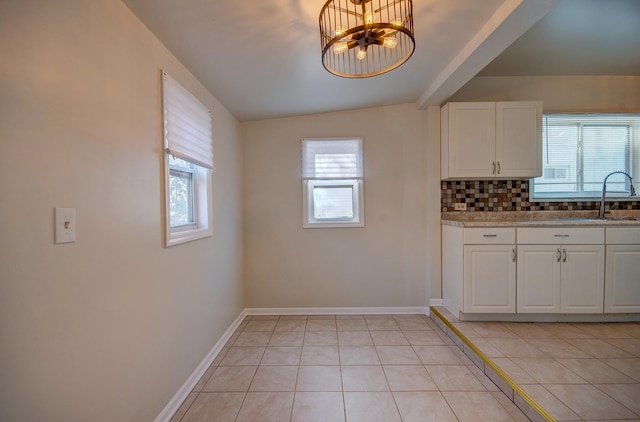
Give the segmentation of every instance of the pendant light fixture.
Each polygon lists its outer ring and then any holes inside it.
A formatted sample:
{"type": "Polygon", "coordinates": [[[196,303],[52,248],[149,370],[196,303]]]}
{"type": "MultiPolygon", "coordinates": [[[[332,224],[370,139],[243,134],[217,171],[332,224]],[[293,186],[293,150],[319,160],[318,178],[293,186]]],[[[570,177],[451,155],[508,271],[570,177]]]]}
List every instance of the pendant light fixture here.
{"type": "Polygon", "coordinates": [[[349,78],[363,78],[383,74],[400,66],[411,57],[415,46],[412,0],[327,0],[320,13],[319,20],[323,64],[327,71],[336,75],[349,78]]]}

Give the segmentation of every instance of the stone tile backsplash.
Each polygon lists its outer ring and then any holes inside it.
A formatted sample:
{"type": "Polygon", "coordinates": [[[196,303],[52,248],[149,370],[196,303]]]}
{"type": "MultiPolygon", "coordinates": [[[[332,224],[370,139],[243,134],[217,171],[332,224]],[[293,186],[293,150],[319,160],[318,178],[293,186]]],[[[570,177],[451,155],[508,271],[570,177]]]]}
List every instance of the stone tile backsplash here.
{"type": "MultiPolygon", "coordinates": [[[[441,181],[441,212],[454,212],[454,203],[467,203],[467,212],[495,211],[562,211],[585,210],[598,210],[600,201],[568,202],[529,202],[529,180],[496,180],[492,181],[441,181]]],[[[607,207],[615,205],[616,209],[625,210],[640,209],[640,201],[626,202],[608,202],[607,207]]]]}

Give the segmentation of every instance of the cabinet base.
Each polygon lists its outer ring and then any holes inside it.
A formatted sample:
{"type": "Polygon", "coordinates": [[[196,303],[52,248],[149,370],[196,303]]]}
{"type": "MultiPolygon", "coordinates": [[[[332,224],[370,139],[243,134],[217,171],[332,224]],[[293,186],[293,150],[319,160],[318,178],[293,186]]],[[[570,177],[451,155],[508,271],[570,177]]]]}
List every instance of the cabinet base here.
{"type": "Polygon", "coordinates": [[[474,314],[459,312],[458,319],[462,321],[494,321],[517,322],[640,322],[640,313],[614,314],[480,314],[474,313],[474,314]]]}

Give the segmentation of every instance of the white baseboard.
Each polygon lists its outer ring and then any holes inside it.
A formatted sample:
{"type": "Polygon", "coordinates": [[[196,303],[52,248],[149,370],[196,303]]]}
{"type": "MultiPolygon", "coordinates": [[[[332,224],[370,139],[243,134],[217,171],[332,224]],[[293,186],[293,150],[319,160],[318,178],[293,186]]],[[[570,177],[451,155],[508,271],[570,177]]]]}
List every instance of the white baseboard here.
{"type": "Polygon", "coordinates": [[[154,422],[169,422],[170,420],[177,411],[183,402],[199,381],[216,357],[247,315],[246,309],[244,309],[215,344],[191,375],[180,388],[160,413],[154,420],[154,422]]]}
{"type": "Polygon", "coordinates": [[[428,307],[325,307],[303,307],[299,308],[245,308],[246,315],[361,315],[384,314],[416,314],[427,315],[429,311],[428,307]]]}
{"type": "Polygon", "coordinates": [[[443,299],[439,298],[434,298],[430,299],[430,306],[443,306],[443,299]]]}

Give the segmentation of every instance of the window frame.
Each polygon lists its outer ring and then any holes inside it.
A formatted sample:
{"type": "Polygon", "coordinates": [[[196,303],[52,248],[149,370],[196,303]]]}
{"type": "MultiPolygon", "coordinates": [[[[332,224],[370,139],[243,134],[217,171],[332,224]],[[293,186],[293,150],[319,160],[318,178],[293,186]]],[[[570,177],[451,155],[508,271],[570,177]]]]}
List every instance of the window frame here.
{"type": "MultiPolygon", "coordinates": [[[[567,123],[567,127],[575,125],[577,129],[578,142],[576,154],[577,174],[576,184],[583,186],[578,192],[562,192],[554,193],[548,192],[535,194],[535,178],[530,179],[529,202],[592,202],[601,200],[601,188],[595,191],[591,190],[584,191],[585,178],[584,171],[584,128],[592,127],[605,126],[607,116],[615,116],[615,113],[576,113],[572,116],[578,117],[584,116],[583,120],[574,124],[567,123]],[[594,116],[600,120],[593,119],[594,116]]],[[[611,172],[621,170],[632,175],[634,186],[637,186],[640,176],[640,126],[633,124],[625,125],[613,122],[607,126],[625,126],[629,128],[629,142],[624,169],[611,169],[611,172]]],[[[614,191],[608,188],[606,200],[611,201],[630,202],[639,201],[640,197],[631,197],[623,191],[614,191]],[[622,193],[624,196],[616,196],[622,193]]],[[[632,113],[618,113],[622,116],[633,116],[636,120],[640,118],[640,114],[632,113]]],[[[565,115],[573,115],[568,113],[553,113],[547,115],[552,116],[565,115]]],[[[625,178],[625,185],[628,193],[629,180],[625,178]]]]}
{"type": "Polygon", "coordinates": [[[212,172],[214,168],[212,116],[208,108],[183,86],[162,70],[162,97],[164,140],[163,181],[164,209],[163,218],[165,247],[168,247],[212,236],[212,172]],[[192,223],[171,226],[171,172],[174,167],[178,171],[191,171],[179,165],[172,165],[171,157],[185,161],[193,166],[192,179],[192,199],[191,210],[193,214],[192,223]]]}
{"type": "Polygon", "coordinates": [[[365,226],[364,219],[364,166],[363,139],[359,137],[344,137],[340,138],[302,138],[302,144],[303,224],[303,228],[360,228],[365,226]],[[315,218],[315,211],[316,207],[314,193],[314,188],[324,186],[330,187],[343,186],[348,186],[352,188],[352,196],[353,218],[315,218]],[[337,167],[330,168],[327,175],[327,169],[318,167],[318,157],[324,155],[341,155],[355,152],[355,160],[353,166],[336,172],[337,167]],[[339,142],[346,142],[341,146],[339,142]]]}
{"type": "Polygon", "coordinates": [[[333,179],[329,180],[311,179],[305,179],[303,182],[303,228],[329,228],[352,227],[364,227],[364,210],[363,179],[333,179]],[[315,203],[314,188],[317,186],[348,186],[352,187],[352,194],[353,218],[315,219],[315,203]]]}
{"type": "Polygon", "coordinates": [[[212,236],[213,235],[212,224],[211,202],[212,182],[211,170],[194,164],[193,179],[193,206],[194,222],[190,224],[177,226],[171,226],[170,211],[170,173],[171,169],[169,153],[165,153],[165,190],[165,237],[166,235],[165,243],[167,247],[176,245],[212,236]]]}

